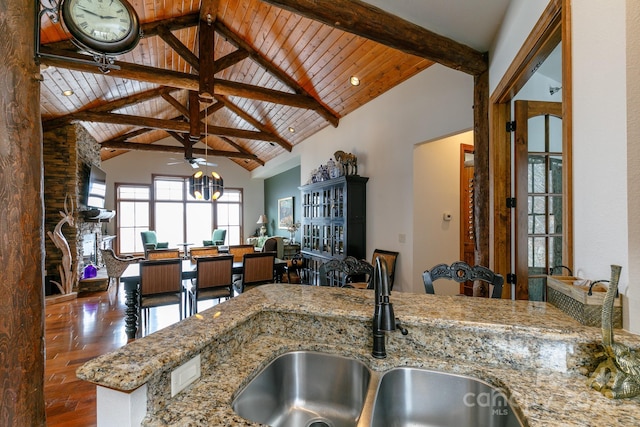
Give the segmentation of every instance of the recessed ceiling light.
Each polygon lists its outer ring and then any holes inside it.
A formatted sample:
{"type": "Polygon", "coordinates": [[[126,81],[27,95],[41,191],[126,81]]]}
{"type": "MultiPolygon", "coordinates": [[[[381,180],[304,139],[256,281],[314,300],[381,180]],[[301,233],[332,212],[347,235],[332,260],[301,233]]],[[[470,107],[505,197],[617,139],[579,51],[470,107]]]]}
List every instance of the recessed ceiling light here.
{"type": "Polygon", "coordinates": [[[289,127],[288,129],[290,133],[295,133],[295,129],[293,127],[289,127]]]}
{"type": "Polygon", "coordinates": [[[360,79],[356,76],[351,76],[350,79],[350,84],[353,86],[359,86],[360,84],[360,79]]]}
{"type": "Polygon", "coordinates": [[[72,90],[66,90],[62,92],[63,95],[68,97],[69,96],[73,95],[74,93],[74,91],[72,90]]]}

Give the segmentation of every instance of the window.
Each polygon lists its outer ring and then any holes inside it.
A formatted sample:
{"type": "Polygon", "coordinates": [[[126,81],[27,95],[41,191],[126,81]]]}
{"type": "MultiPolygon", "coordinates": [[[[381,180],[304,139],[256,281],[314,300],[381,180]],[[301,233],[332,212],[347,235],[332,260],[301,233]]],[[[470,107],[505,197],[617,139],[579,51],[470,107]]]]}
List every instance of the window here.
{"type": "Polygon", "coordinates": [[[238,189],[225,189],[223,196],[218,199],[216,203],[217,207],[217,217],[216,228],[223,228],[227,229],[227,239],[226,243],[230,245],[241,244],[243,216],[242,215],[242,191],[238,189]]]}
{"type": "Polygon", "coordinates": [[[116,203],[118,215],[117,216],[118,253],[125,253],[144,252],[140,236],[140,232],[149,230],[150,209],[150,186],[143,185],[116,184],[116,203]]]}
{"type": "Polygon", "coordinates": [[[153,194],[147,185],[116,185],[118,219],[119,253],[143,252],[140,231],[155,230],[160,240],[169,242],[170,247],[177,247],[182,243],[191,243],[195,246],[201,246],[204,240],[211,240],[211,234],[214,228],[227,228],[227,239],[225,243],[231,245],[241,243],[243,217],[242,189],[225,188],[223,196],[216,201],[197,200],[190,195],[188,189],[188,177],[162,176],[153,176],[153,194]]]}

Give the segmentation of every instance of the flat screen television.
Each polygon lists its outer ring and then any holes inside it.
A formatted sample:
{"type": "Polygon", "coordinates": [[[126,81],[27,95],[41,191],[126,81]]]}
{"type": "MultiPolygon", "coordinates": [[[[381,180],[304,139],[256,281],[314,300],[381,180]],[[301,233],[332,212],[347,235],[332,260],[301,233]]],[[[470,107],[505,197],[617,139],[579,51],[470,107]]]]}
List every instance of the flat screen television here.
{"type": "Polygon", "coordinates": [[[93,208],[104,209],[105,205],[106,189],[106,173],[95,165],[92,165],[90,169],[87,187],[87,191],[86,204],[88,208],[93,208]]]}

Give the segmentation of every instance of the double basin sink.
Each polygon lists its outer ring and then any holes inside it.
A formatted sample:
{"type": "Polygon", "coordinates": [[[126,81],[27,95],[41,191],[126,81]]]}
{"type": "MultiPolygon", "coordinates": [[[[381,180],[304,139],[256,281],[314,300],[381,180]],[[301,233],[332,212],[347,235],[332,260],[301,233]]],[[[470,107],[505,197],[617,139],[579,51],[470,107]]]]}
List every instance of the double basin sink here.
{"type": "Polygon", "coordinates": [[[391,427],[425,426],[522,427],[521,423],[506,395],[502,391],[483,381],[470,377],[419,368],[404,367],[394,368],[382,373],[373,372],[362,362],[348,357],[309,351],[288,352],[276,358],[238,392],[232,404],[234,411],[239,415],[249,420],[275,427],[391,427]]]}

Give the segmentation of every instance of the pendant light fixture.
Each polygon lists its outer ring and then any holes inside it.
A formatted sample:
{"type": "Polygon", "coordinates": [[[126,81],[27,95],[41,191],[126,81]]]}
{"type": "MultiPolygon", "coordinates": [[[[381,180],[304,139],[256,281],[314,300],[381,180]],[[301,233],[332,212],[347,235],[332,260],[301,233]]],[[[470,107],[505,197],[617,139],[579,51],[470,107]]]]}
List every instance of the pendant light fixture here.
{"type": "Polygon", "coordinates": [[[208,135],[208,104],[205,104],[205,134],[204,138],[205,148],[205,172],[199,170],[192,175],[189,179],[189,185],[190,193],[196,200],[218,200],[223,194],[224,189],[222,177],[216,172],[212,170],[209,176],[208,167],[208,145],[206,139],[208,135]]]}
{"type": "Polygon", "coordinates": [[[213,171],[211,173],[212,176],[210,180],[211,192],[212,190],[211,197],[212,200],[218,200],[222,196],[224,191],[223,180],[221,176],[217,172],[213,171]]]}
{"type": "Polygon", "coordinates": [[[204,178],[207,178],[200,169],[189,178],[189,191],[192,197],[196,199],[196,200],[200,200],[204,199],[204,178]]]}

